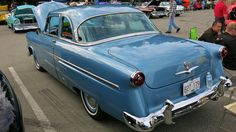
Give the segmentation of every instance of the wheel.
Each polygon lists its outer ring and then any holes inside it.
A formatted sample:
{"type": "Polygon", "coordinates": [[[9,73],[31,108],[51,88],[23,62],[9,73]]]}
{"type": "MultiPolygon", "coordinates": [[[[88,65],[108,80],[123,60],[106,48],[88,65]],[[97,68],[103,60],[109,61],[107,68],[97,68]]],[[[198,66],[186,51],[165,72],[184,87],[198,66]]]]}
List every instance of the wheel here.
{"type": "Polygon", "coordinates": [[[14,27],[13,28],[13,32],[16,33],[17,33],[17,29],[16,31],[14,27]]]}
{"type": "Polygon", "coordinates": [[[92,97],[85,93],[81,90],[80,92],[82,101],[87,113],[94,119],[97,120],[104,120],[102,119],[106,118],[106,113],[103,112],[99,106],[99,105],[96,100],[92,97]]]}
{"type": "Polygon", "coordinates": [[[180,16],[180,14],[176,14],[176,16],[180,16]]]}
{"type": "Polygon", "coordinates": [[[14,24],[11,24],[11,28],[14,33],[17,33],[17,31],[16,31],[14,26],[12,25],[14,24]]]}
{"type": "Polygon", "coordinates": [[[36,69],[41,72],[42,72],[46,71],[42,68],[44,67],[39,66],[41,65],[39,64],[37,59],[35,55],[34,56],[34,60],[36,69]]]}

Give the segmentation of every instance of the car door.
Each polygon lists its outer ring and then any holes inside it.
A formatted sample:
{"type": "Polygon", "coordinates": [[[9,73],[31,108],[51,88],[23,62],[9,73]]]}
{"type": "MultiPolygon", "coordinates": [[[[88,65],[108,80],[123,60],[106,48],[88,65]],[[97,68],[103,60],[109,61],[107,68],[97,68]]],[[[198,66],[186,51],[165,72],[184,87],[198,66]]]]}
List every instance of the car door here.
{"type": "Polygon", "coordinates": [[[41,35],[40,40],[41,38],[41,44],[39,47],[38,53],[36,53],[36,56],[39,62],[41,62],[41,65],[44,69],[55,77],[57,77],[56,70],[55,71],[54,53],[54,47],[59,38],[59,31],[60,17],[57,15],[52,15],[54,16],[49,16],[47,22],[45,30],[45,32],[41,35]]]}
{"type": "MultiPolygon", "coordinates": [[[[72,24],[69,18],[64,16],[63,15],[61,19],[60,38],[55,43],[54,51],[55,63],[56,70],[58,77],[59,80],[70,88],[73,86],[73,78],[71,78],[71,76],[75,72],[70,69],[74,69],[70,66],[72,65],[70,61],[72,57],[76,55],[75,49],[79,47],[75,46],[73,30],[72,24]]],[[[77,58],[78,60],[80,59],[78,58],[77,58]]]]}

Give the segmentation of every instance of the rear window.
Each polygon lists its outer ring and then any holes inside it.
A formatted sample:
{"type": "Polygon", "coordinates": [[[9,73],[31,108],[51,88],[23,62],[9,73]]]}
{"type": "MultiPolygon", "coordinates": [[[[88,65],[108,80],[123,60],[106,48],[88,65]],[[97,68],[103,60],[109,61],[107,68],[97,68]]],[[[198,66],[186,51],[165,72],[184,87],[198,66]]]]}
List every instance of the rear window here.
{"type": "Polygon", "coordinates": [[[112,37],[129,34],[153,31],[157,31],[156,27],[153,25],[143,13],[126,13],[122,14],[117,14],[105,15],[92,18],[88,20],[81,24],[81,25],[78,29],[78,33],[79,37],[82,42],[91,42],[100,40],[112,37]]]}

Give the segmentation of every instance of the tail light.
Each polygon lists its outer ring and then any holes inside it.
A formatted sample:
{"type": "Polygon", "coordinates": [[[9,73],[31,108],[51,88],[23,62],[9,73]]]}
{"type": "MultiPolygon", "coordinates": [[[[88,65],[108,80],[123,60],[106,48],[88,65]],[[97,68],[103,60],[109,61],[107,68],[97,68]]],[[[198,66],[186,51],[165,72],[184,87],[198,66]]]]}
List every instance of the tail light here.
{"type": "Polygon", "coordinates": [[[226,57],[228,53],[228,49],[224,47],[219,49],[220,55],[222,58],[226,57]]]}
{"type": "Polygon", "coordinates": [[[143,73],[139,71],[135,72],[131,75],[131,79],[130,82],[131,80],[131,85],[135,87],[137,87],[143,85],[145,81],[145,77],[143,73]]]}

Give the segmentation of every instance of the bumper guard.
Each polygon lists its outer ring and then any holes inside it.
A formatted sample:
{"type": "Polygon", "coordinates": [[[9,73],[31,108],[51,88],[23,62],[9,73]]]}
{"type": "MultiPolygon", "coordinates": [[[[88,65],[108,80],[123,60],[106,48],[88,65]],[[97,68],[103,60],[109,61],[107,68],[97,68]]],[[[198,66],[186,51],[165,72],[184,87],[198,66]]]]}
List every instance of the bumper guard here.
{"type": "Polygon", "coordinates": [[[199,108],[210,100],[216,100],[220,97],[224,95],[224,88],[225,86],[229,87],[229,85],[232,85],[232,82],[228,79],[222,76],[220,77],[221,81],[220,81],[211,87],[213,88],[207,90],[204,92],[194,97],[187,100],[182,101],[175,104],[169,100],[168,99],[164,102],[164,106],[158,111],[152,113],[145,117],[137,117],[126,112],[123,112],[124,120],[127,125],[131,128],[137,131],[144,132],[151,131],[159,124],[163,122],[169,125],[173,124],[175,123],[171,120],[174,118],[188,113],[195,109],[199,108]]]}

